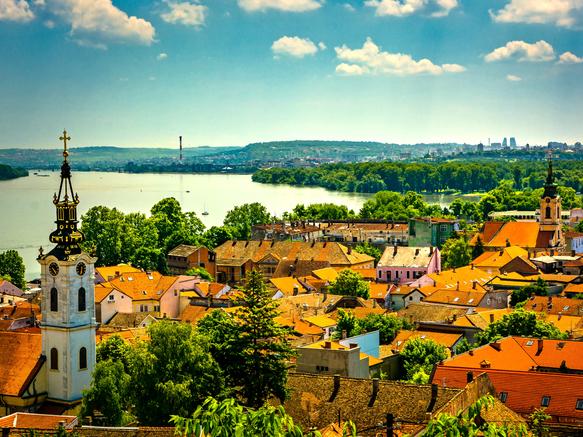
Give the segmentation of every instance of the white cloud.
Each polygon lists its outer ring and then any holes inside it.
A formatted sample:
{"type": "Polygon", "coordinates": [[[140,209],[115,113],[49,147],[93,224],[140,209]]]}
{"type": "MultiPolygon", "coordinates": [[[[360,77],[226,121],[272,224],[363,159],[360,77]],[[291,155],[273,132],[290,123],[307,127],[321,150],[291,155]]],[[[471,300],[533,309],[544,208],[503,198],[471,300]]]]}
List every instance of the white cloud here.
{"type": "Polygon", "coordinates": [[[490,12],[493,20],[497,22],[510,23],[553,24],[563,27],[572,27],[580,23],[583,16],[583,0],[511,0],[504,7],[496,12],[490,12]]]}
{"type": "Polygon", "coordinates": [[[0,21],[7,20],[5,21],[27,22],[32,20],[35,16],[26,0],[0,0],[0,21]]]}
{"type": "Polygon", "coordinates": [[[336,69],[337,72],[343,74],[376,74],[407,75],[426,74],[439,75],[445,73],[460,73],[466,70],[463,66],[456,64],[451,64],[437,65],[428,59],[415,60],[409,55],[405,54],[384,52],[373,42],[371,38],[367,38],[361,49],[350,49],[345,45],[335,48],[338,60],[343,61],[336,69]]]}
{"type": "Polygon", "coordinates": [[[505,46],[497,48],[493,51],[485,56],[486,62],[491,62],[509,59],[516,59],[520,62],[526,61],[531,62],[543,62],[555,59],[555,53],[553,48],[550,44],[543,40],[531,44],[523,41],[510,41],[505,46]]]}
{"type": "Polygon", "coordinates": [[[323,51],[324,49],[325,51],[327,47],[324,42],[319,42],[318,44],[318,48],[323,51]]]}
{"type": "Polygon", "coordinates": [[[355,10],[354,6],[349,3],[344,3],[343,5],[344,9],[345,9],[350,12],[355,12],[356,8],[355,10]]]}
{"type": "Polygon", "coordinates": [[[576,64],[583,63],[583,58],[577,56],[571,52],[568,51],[560,55],[559,59],[558,64],[576,64]]]}
{"type": "Polygon", "coordinates": [[[340,63],[336,68],[336,73],[343,75],[362,75],[366,73],[368,73],[368,69],[366,67],[362,67],[358,65],[354,64],[340,63]]]}
{"type": "Polygon", "coordinates": [[[273,42],[271,47],[272,51],[277,58],[280,55],[285,55],[298,58],[302,58],[308,55],[313,55],[318,52],[318,48],[309,38],[302,38],[295,36],[292,37],[288,36],[284,36],[273,42]]]}
{"type": "Polygon", "coordinates": [[[53,29],[55,26],[55,22],[51,20],[45,20],[44,24],[46,28],[53,29]]]}
{"type": "Polygon", "coordinates": [[[303,12],[315,10],[323,6],[324,0],[238,0],[238,3],[241,8],[248,12],[262,11],[270,9],[278,10],[288,12],[303,12]]]}
{"type": "Polygon", "coordinates": [[[208,9],[206,6],[200,4],[188,2],[177,2],[167,1],[170,11],[165,13],[161,14],[161,18],[166,22],[175,24],[177,23],[198,28],[204,25],[208,9]]]}
{"type": "Polygon", "coordinates": [[[507,80],[510,81],[515,82],[522,81],[522,78],[518,76],[510,74],[509,73],[506,77],[507,80]]]}
{"type": "Polygon", "coordinates": [[[47,6],[49,11],[59,16],[62,20],[71,25],[70,35],[81,45],[103,48],[109,43],[116,42],[149,45],[154,41],[155,29],[151,23],[141,18],[129,15],[112,4],[112,0],[47,0],[47,6]]]}
{"type": "Polygon", "coordinates": [[[406,16],[421,12],[425,12],[434,17],[443,17],[448,15],[450,11],[458,7],[458,0],[366,0],[365,5],[376,9],[375,14],[378,16],[395,16],[399,17],[406,16]]]}
{"type": "Polygon", "coordinates": [[[167,59],[168,57],[167,53],[161,53],[157,55],[157,60],[162,61],[167,59]]]}

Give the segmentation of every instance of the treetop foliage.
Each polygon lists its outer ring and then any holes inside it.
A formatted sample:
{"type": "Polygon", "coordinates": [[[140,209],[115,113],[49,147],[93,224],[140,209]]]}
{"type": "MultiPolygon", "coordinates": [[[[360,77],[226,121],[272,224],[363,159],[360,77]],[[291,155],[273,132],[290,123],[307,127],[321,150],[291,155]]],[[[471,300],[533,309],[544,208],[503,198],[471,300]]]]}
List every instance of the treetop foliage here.
{"type": "Polygon", "coordinates": [[[331,283],[329,289],[330,293],[338,295],[352,296],[361,297],[368,300],[370,293],[370,288],[368,283],[362,279],[362,275],[354,270],[346,269],[340,272],[337,277],[336,280],[331,283]]]}
{"type": "Polygon", "coordinates": [[[7,251],[0,253],[0,277],[4,278],[20,289],[24,289],[26,287],[25,272],[25,265],[23,259],[17,251],[13,250],[7,250],[7,251]]]}

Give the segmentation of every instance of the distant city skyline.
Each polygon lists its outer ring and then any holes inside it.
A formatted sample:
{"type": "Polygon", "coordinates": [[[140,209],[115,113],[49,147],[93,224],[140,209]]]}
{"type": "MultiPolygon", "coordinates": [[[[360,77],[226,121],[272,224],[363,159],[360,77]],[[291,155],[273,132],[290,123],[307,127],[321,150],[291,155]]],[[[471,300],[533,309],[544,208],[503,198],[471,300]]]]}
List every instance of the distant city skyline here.
{"type": "Polygon", "coordinates": [[[486,2],[463,0],[169,0],[154,1],[104,0],[0,0],[0,147],[58,148],[58,135],[65,128],[72,134],[71,146],[178,147],[178,136],[182,134],[184,147],[244,145],[253,142],[303,139],[373,141],[392,143],[454,142],[475,144],[515,137],[519,146],[557,141],[572,143],[583,139],[580,121],[583,110],[583,1],[546,0],[544,7],[536,0],[493,0],[486,2]]]}

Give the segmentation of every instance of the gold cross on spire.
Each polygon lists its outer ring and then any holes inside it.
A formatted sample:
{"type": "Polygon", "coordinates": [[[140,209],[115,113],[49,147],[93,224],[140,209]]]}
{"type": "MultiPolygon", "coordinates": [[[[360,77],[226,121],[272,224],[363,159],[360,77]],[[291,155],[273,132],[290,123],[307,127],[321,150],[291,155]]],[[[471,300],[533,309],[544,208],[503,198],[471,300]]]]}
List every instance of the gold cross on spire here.
{"type": "Polygon", "coordinates": [[[63,136],[60,137],[59,140],[63,141],[64,145],[63,158],[64,156],[65,160],[67,159],[69,152],[68,154],[67,147],[67,141],[71,140],[71,138],[67,135],[67,131],[65,129],[63,132],[63,136]]]}

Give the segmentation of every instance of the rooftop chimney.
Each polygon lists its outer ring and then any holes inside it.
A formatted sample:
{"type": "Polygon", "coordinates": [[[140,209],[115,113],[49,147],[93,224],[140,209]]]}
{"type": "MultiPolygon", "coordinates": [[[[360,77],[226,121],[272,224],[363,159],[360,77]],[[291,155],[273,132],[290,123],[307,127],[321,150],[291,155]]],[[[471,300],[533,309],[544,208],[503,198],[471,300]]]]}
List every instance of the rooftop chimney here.
{"type": "Polygon", "coordinates": [[[476,287],[476,281],[473,281],[472,284],[472,289],[474,289],[475,291],[476,287]]]}
{"type": "Polygon", "coordinates": [[[544,342],[544,340],[542,339],[538,339],[537,344],[537,350],[536,354],[537,356],[541,354],[543,350],[544,342]]]}
{"type": "Polygon", "coordinates": [[[490,323],[494,323],[494,314],[490,314],[489,317],[490,323]]]}
{"type": "Polygon", "coordinates": [[[373,378],[372,381],[372,393],[368,406],[371,407],[373,406],[376,400],[378,394],[379,388],[379,378],[373,378]]]}
{"type": "Polygon", "coordinates": [[[343,340],[347,338],[347,330],[343,329],[341,335],[342,333],[342,338],[343,340]]]}
{"type": "Polygon", "coordinates": [[[293,287],[293,296],[297,296],[299,293],[299,288],[297,284],[296,283],[293,287]]]}
{"type": "Polygon", "coordinates": [[[325,341],[324,346],[325,349],[331,349],[331,341],[325,341]]]}
{"type": "Polygon", "coordinates": [[[350,255],[352,252],[352,247],[350,246],[348,246],[347,251],[348,254],[350,255]]]}
{"type": "Polygon", "coordinates": [[[397,255],[398,250],[398,246],[396,244],[394,247],[393,253],[393,257],[397,255]]]}
{"type": "Polygon", "coordinates": [[[489,344],[494,349],[498,351],[501,351],[501,344],[498,340],[489,344]]]}

